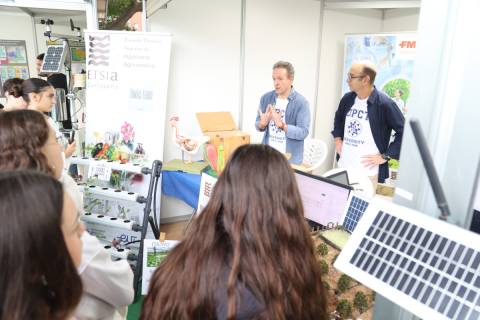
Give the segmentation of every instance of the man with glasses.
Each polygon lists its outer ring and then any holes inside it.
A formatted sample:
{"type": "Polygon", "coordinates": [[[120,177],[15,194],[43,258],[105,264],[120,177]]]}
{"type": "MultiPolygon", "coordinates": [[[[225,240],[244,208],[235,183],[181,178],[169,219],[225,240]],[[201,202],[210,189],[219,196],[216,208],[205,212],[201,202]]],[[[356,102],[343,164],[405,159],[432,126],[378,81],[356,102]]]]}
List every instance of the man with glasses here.
{"type": "Polygon", "coordinates": [[[377,90],[374,84],[376,73],[376,67],[369,61],[359,61],[353,63],[347,75],[347,82],[351,91],[344,95],[335,114],[334,127],[332,134],[335,140],[336,153],[339,166],[354,170],[360,174],[368,176],[371,180],[375,191],[378,182],[384,182],[389,175],[388,168],[388,160],[392,158],[399,159],[404,123],[404,116],[392,99],[382,92],[377,90]],[[391,143],[392,130],[396,132],[391,143]]]}

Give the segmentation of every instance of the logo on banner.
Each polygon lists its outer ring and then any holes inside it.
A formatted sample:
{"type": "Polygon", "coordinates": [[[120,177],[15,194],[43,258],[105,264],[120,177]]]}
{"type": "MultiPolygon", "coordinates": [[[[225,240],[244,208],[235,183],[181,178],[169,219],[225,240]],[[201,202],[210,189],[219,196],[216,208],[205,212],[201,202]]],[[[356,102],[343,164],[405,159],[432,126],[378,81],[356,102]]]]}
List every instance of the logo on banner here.
{"type": "Polygon", "coordinates": [[[88,63],[89,67],[87,70],[87,80],[101,81],[103,83],[89,83],[89,88],[98,87],[106,89],[109,88],[116,88],[117,85],[115,84],[118,80],[118,74],[116,71],[112,71],[105,68],[110,66],[110,35],[100,36],[95,36],[89,35],[89,48],[88,63]]]}
{"type": "Polygon", "coordinates": [[[109,66],[109,62],[110,42],[110,35],[100,36],[91,36],[90,34],[89,39],[90,43],[89,44],[89,60],[88,65],[100,66],[98,65],[105,66],[109,66]]]}
{"type": "Polygon", "coordinates": [[[399,42],[399,46],[403,49],[415,49],[416,47],[416,41],[404,41],[406,40],[399,42]]]}

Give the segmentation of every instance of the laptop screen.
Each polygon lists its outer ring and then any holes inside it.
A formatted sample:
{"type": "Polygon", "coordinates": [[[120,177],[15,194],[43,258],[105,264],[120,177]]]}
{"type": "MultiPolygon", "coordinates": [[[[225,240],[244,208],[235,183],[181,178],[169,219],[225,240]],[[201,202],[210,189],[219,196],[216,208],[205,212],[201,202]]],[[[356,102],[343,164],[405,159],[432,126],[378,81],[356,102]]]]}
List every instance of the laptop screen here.
{"type": "Polygon", "coordinates": [[[311,221],[324,226],[331,226],[341,223],[341,218],[347,204],[349,193],[352,189],[351,187],[322,177],[316,176],[303,172],[295,170],[295,174],[302,201],[304,208],[304,214],[305,218],[311,221]]]}
{"type": "Polygon", "coordinates": [[[329,176],[327,178],[334,181],[348,186],[350,185],[347,172],[348,171],[344,170],[329,176]]]}

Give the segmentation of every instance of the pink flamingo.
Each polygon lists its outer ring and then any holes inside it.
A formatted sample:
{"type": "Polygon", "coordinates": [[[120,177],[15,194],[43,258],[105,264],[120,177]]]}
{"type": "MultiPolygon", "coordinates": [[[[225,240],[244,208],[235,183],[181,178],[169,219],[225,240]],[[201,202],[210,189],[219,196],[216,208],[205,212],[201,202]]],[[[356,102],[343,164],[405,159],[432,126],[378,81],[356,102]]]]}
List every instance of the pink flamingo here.
{"type": "Polygon", "coordinates": [[[175,115],[170,117],[169,121],[171,126],[173,129],[173,141],[182,151],[182,159],[183,157],[183,152],[187,152],[189,155],[189,160],[186,162],[191,162],[191,156],[198,153],[199,149],[202,145],[210,140],[210,137],[206,136],[188,137],[180,134],[179,123],[179,117],[175,115]]]}

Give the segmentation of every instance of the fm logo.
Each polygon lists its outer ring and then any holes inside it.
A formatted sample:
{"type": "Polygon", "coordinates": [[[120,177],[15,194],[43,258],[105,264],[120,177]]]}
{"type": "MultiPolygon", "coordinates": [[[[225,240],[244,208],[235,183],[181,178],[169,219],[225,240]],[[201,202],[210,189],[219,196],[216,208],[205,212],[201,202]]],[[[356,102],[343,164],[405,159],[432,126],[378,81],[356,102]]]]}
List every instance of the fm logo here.
{"type": "Polygon", "coordinates": [[[407,49],[411,48],[415,48],[416,46],[416,41],[401,41],[399,45],[402,49],[407,48],[407,49]]]}

